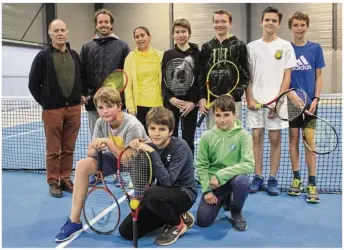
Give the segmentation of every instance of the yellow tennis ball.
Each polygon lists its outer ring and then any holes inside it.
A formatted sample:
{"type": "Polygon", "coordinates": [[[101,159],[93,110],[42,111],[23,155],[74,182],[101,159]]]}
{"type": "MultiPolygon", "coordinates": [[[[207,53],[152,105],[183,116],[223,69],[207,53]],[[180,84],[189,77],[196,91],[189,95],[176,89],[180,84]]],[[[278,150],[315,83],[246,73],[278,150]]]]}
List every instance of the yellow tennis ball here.
{"type": "Polygon", "coordinates": [[[134,210],[136,210],[138,207],[140,202],[138,201],[140,200],[134,199],[130,201],[130,207],[134,210]]]}

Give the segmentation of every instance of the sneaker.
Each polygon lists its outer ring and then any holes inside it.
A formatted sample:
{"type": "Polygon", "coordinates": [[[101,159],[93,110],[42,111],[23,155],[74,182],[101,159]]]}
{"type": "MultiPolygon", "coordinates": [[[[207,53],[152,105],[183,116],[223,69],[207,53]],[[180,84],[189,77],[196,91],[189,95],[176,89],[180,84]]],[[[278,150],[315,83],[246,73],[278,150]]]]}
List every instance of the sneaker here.
{"type": "Polygon", "coordinates": [[[52,197],[59,198],[63,197],[63,194],[61,189],[59,185],[58,186],[58,182],[54,182],[54,183],[49,184],[49,191],[52,197]]]}
{"type": "Polygon", "coordinates": [[[303,189],[302,181],[300,179],[294,178],[290,188],[288,190],[288,195],[297,196],[298,196],[302,193],[301,192],[303,189]]]}
{"type": "Polygon", "coordinates": [[[276,196],[279,195],[278,182],[276,178],[272,176],[271,175],[268,181],[268,194],[272,196],[276,196]]]}
{"type": "Polygon", "coordinates": [[[231,193],[230,193],[226,195],[225,195],[222,202],[222,206],[225,211],[230,211],[231,199],[231,193]]]}
{"type": "Polygon", "coordinates": [[[231,218],[229,219],[234,229],[238,231],[243,231],[247,230],[248,226],[246,221],[243,216],[241,211],[238,213],[232,211],[231,214],[231,218]]]}
{"type": "Polygon", "coordinates": [[[61,178],[60,183],[60,187],[62,191],[67,191],[65,192],[73,193],[73,184],[71,180],[62,180],[61,178]]]}
{"type": "Polygon", "coordinates": [[[82,232],[83,231],[83,227],[81,223],[75,223],[71,221],[69,217],[68,218],[66,222],[61,229],[60,233],[55,237],[55,241],[58,242],[62,242],[68,240],[74,236],[82,232]]]}
{"type": "MultiPolygon", "coordinates": [[[[95,175],[91,175],[89,178],[89,187],[95,186],[94,185],[96,182],[96,176],[95,175]]],[[[101,181],[98,181],[97,185],[101,183],[101,181]]],[[[105,179],[104,180],[105,182],[105,179]]]]}
{"type": "Polygon", "coordinates": [[[309,185],[308,184],[307,189],[306,201],[310,203],[318,203],[320,202],[320,198],[318,193],[317,188],[315,185],[309,185]]]}
{"type": "Polygon", "coordinates": [[[120,183],[116,175],[113,175],[114,183],[114,184],[116,187],[120,187],[120,183]]]}
{"type": "Polygon", "coordinates": [[[157,236],[155,240],[155,244],[164,246],[172,244],[182,235],[184,234],[187,229],[187,225],[182,221],[181,225],[177,226],[166,225],[164,229],[161,234],[157,236]]]}
{"type": "Polygon", "coordinates": [[[260,190],[263,185],[264,181],[264,177],[260,176],[256,174],[254,177],[254,178],[250,186],[250,191],[248,192],[252,193],[255,193],[260,190]]]}
{"type": "Polygon", "coordinates": [[[195,220],[193,214],[189,211],[184,213],[181,216],[182,219],[185,224],[186,224],[188,230],[189,229],[194,225],[195,220]]]}

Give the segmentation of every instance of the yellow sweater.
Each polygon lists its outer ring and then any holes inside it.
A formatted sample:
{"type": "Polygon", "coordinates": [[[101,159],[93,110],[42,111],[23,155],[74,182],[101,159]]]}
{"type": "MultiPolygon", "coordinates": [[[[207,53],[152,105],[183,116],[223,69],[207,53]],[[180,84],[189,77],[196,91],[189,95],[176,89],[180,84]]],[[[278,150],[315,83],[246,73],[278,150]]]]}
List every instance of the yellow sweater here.
{"type": "Polygon", "coordinates": [[[151,47],[145,52],[141,52],[136,49],[128,54],[125,60],[124,70],[128,75],[128,84],[125,90],[125,94],[126,106],[129,112],[133,112],[137,113],[137,106],[152,107],[163,106],[161,86],[162,75],[161,72],[161,61],[164,53],[151,47]]]}

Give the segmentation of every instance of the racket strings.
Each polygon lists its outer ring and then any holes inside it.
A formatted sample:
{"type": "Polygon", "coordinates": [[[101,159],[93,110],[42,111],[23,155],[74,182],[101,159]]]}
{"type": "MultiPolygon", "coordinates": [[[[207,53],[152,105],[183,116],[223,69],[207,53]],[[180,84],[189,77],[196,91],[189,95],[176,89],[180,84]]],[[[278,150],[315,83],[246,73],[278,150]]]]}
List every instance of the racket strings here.
{"type": "Polygon", "coordinates": [[[307,95],[304,91],[300,90],[293,90],[288,92],[281,96],[277,102],[275,107],[277,115],[282,119],[289,121],[293,120],[303,113],[307,103],[307,95]]]}
{"type": "Polygon", "coordinates": [[[212,93],[217,96],[228,93],[229,92],[236,86],[239,76],[236,68],[231,63],[227,62],[228,63],[224,62],[223,63],[219,63],[214,69],[212,69],[209,75],[209,88],[212,93]]]}
{"type": "MultiPolygon", "coordinates": [[[[125,156],[121,158],[121,165],[120,174],[121,176],[125,175],[129,175],[134,188],[134,193],[130,196],[137,198],[142,197],[146,189],[149,187],[151,179],[151,162],[149,157],[146,152],[140,151],[135,151],[129,148],[129,152],[125,152],[125,156]]],[[[120,178],[121,185],[125,188],[127,193],[129,192],[128,187],[124,182],[123,178],[120,178]]]]}
{"type": "Polygon", "coordinates": [[[322,119],[318,119],[314,117],[311,117],[304,127],[304,134],[305,140],[308,146],[312,151],[324,154],[331,152],[337,147],[338,142],[338,138],[336,133],[332,126],[322,119]]]}
{"type": "Polygon", "coordinates": [[[85,201],[84,212],[88,222],[91,224],[94,229],[100,232],[108,232],[113,230],[118,223],[119,213],[119,209],[117,208],[117,204],[114,198],[107,192],[102,189],[96,189],[90,193],[85,201]]]}
{"type": "Polygon", "coordinates": [[[189,89],[192,85],[194,80],[194,74],[192,66],[186,61],[182,59],[178,60],[176,59],[171,61],[166,65],[165,72],[165,83],[168,89],[172,91],[174,95],[178,96],[182,96],[186,94],[189,89]]]}
{"type": "Polygon", "coordinates": [[[114,88],[118,91],[120,92],[125,86],[126,80],[126,76],[124,72],[120,71],[116,71],[108,75],[104,81],[103,86],[113,87],[114,88]]]}

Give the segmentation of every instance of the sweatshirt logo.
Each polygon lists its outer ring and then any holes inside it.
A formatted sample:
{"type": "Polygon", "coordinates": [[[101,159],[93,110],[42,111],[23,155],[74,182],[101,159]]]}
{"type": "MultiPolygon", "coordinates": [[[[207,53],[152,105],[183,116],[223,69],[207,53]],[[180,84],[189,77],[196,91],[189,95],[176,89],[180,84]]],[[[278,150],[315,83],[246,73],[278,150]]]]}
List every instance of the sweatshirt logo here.
{"type": "Polygon", "coordinates": [[[283,55],[283,51],[281,50],[276,50],[274,57],[278,60],[280,60],[281,59],[283,55]]]}
{"type": "Polygon", "coordinates": [[[217,63],[219,61],[223,60],[227,60],[228,48],[215,48],[211,50],[213,51],[212,52],[213,64],[217,63]]]}
{"type": "Polygon", "coordinates": [[[235,151],[237,149],[237,145],[235,144],[231,144],[229,147],[230,152],[235,151]]]}

